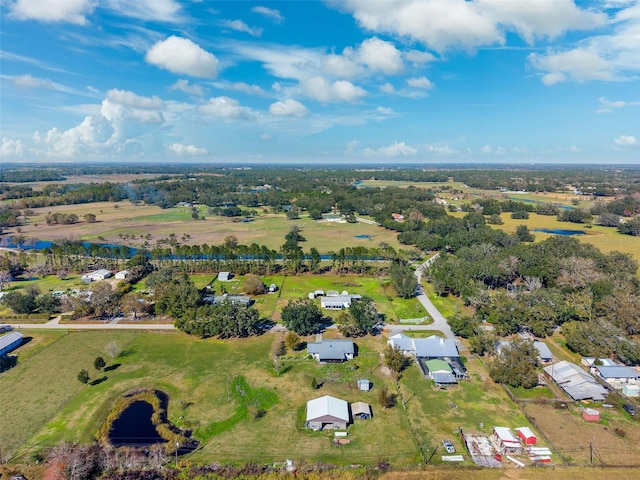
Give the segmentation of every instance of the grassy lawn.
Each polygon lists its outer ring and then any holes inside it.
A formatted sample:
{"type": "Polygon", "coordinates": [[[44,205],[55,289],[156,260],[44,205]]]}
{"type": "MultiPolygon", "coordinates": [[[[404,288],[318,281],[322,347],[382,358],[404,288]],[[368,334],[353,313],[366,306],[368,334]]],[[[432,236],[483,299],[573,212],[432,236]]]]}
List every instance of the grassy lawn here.
{"type": "Polygon", "coordinates": [[[549,388],[543,387],[537,387],[528,389],[521,387],[515,387],[507,386],[516,398],[521,399],[549,398],[553,398],[553,392],[549,388]]]}
{"type": "Polygon", "coordinates": [[[91,440],[117,397],[130,389],[140,387],[159,388],[170,395],[169,418],[182,427],[193,429],[203,442],[202,448],[193,455],[195,460],[271,461],[289,458],[349,463],[354,457],[365,463],[374,463],[382,457],[406,465],[415,461],[416,449],[408,429],[406,413],[398,408],[383,411],[376,406],[376,392],[360,392],[355,388],[356,380],[364,376],[373,381],[374,389],[391,380],[381,375],[378,367],[379,353],[383,345],[379,338],[359,338],[360,356],[345,365],[320,365],[300,353],[286,356],[287,372],[275,377],[268,353],[276,336],[224,341],[195,339],[178,333],[92,332],[71,333],[55,337],[33,331],[33,345],[42,344],[36,354],[24,357],[16,368],[0,377],[0,401],[4,409],[0,419],[0,447],[4,455],[20,455],[60,440],[87,442],[91,440]],[[306,400],[330,393],[350,401],[363,400],[373,405],[373,420],[358,422],[348,429],[352,443],[345,448],[333,446],[329,432],[309,432],[303,427],[306,400]],[[114,339],[124,347],[123,355],[107,363],[116,367],[102,374],[92,368],[94,357],[103,354],[104,345],[114,339]],[[108,377],[97,385],[83,385],[75,378],[80,368],[86,368],[94,379],[108,377]],[[246,412],[258,397],[267,414],[256,420],[246,412]],[[310,381],[313,376],[324,382],[319,390],[312,390],[310,381]],[[238,394],[237,382],[242,384],[243,397],[238,394]],[[273,441],[274,431],[279,433],[278,442],[273,441]]]}

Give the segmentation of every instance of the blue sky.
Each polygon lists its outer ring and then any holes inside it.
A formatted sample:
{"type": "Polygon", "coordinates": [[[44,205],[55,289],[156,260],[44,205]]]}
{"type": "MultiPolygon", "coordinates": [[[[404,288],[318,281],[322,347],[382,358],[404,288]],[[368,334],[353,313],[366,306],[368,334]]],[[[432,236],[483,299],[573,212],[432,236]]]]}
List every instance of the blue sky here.
{"type": "Polygon", "coordinates": [[[513,163],[640,163],[640,0],[371,0],[281,1],[133,0],[0,0],[0,153],[2,161],[43,162],[103,161],[149,162],[154,161],[265,163],[513,163]]]}

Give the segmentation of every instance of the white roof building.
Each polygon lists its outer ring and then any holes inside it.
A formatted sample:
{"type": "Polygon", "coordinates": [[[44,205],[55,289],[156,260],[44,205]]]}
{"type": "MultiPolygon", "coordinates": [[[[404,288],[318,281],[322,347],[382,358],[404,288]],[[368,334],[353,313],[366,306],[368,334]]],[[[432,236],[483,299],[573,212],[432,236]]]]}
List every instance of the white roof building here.
{"type": "Polygon", "coordinates": [[[307,401],[307,407],[306,424],[307,428],[315,430],[322,430],[323,428],[346,429],[350,419],[348,403],[344,400],[327,395],[307,401]]]}
{"type": "Polygon", "coordinates": [[[100,269],[95,271],[84,274],[81,278],[82,281],[88,283],[97,281],[101,281],[112,276],[112,271],[105,269],[100,269]]]}
{"type": "Polygon", "coordinates": [[[445,339],[435,335],[425,338],[415,338],[409,337],[401,333],[389,337],[388,344],[406,354],[422,358],[456,358],[460,356],[454,340],[450,339],[445,339]]]}

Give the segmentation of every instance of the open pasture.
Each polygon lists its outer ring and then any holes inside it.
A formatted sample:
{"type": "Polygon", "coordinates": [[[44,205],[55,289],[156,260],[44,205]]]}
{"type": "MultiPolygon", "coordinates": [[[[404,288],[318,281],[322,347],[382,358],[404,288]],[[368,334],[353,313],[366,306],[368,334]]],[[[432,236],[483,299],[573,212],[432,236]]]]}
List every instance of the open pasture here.
{"type": "MultiPolygon", "coordinates": [[[[220,341],[213,339],[201,340],[178,333],[78,332],[63,335],[0,378],[0,400],[7,409],[0,418],[0,447],[4,455],[25,458],[33,451],[61,440],[90,442],[118,395],[137,387],[157,388],[169,394],[169,418],[178,426],[193,429],[202,442],[201,449],[193,454],[193,459],[205,461],[282,461],[285,457],[301,460],[349,463],[355,458],[372,465],[382,457],[402,466],[412,464],[416,459],[416,447],[408,428],[406,413],[400,407],[384,411],[376,406],[376,392],[358,392],[354,382],[363,375],[369,378],[376,388],[392,382],[377,369],[382,343],[379,338],[359,339],[360,355],[348,364],[321,366],[301,353],[288,354],[283,360],[286,367],[280,376],[275,376],[269,352],[277,335],[269,334],[256,338],[220,341]],[[332,434],[325,432],[310,432],[303,427],[306,400],[330,393],[350,401],[364,400],[373,405],[374,420],[354,424],[349,430],[352,443],[345,447],[337,447],[331,443],[332,434]],[[108,366],[106,372],[97,372],[93,367],[93,359],[103,353],[105,344],[115,340],[121,344],[124,352],[113,360],[105,356],[108,366]],[[265,415],[256,419],[246,413],[249,399],[239,398],[247,392],[252,392],[264,399],[265,415]],[[83,385],[75,378],[80,368],[86,368],[93,379],[100,379],[95,385],[83,385]],[[315,376],[323,384],[319,390],[312,390],[310,379],[315,376]],[[240,376],[246,388],[236,389],[240,376]],[[278,441],[274,441],[274,432],[278,432],[278,441]]],[[[33,331],[33,337],[50,335],[33,331]]]]}
{"type": "Polygon", "coordinates": [[[314,246],[322,253],[336,251],[343,247],[365,246],[376,247],[382,242],[399,249],[396,233],[375,225],[359,222],[354,224],[311,220],[305,216],[297,220],[287,220],[284,214],[261,213],[250,222],[240,222],[238,218],[232,218],[207,215],[205,206],[197,206],[201,219],[192,220],[190,207],[176,207],[165,209],[148,205],[135,205],[129,202],[98,202],[96,203],[36,208],[21,229],[21,234],[28,238],[43,240],[65,239],[124,244],[131,246],[142,246],[146,240],[149,248],[154,248],[157,240],[166,238],[172,233],[177,236],[177,240],[191,244],[222,244],[227,236],[235,236],[240,244],[248,245],[255,243],[277,250],[284,242],[284,237],[294,225],[302,229],[302,234],[306,240],[300,244],[306,252],[314,246]],[[46,214],[57,212],[78,215],[80,222],[70,225],[46,225],[46,214]],[[96,223],[83,222],[83,216],[89,213],[96,215],[96,223]],[[123,235],[137,237],[132,240],[122,240],[123,235]],[[190,238],[181,240],[186,233],[190,238]],[[357,238],[362,234],[370,237],[357,238]]]}

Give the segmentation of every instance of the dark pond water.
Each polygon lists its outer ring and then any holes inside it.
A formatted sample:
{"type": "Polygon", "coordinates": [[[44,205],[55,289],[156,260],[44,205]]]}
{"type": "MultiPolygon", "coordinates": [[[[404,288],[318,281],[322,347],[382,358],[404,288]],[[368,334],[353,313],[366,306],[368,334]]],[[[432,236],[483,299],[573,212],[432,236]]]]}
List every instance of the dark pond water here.
{"type": "Polygon", "coordinates": [[[544,233],[562,235],[566,236],[577,235],[582,235],[586,232],[579,230],[557,229],[533,229],[532,232],[540,232],[544,233]]]}
{"type": "Polygon", "coordinates": [[[129,406],[113,424],[109,437],[112,444],[116,446],[139,446],[148,445],[165,442],[165,441],[158,433],[151,420],[153,409],[152,405],[144,401],[136,401],[129,406]]]}

